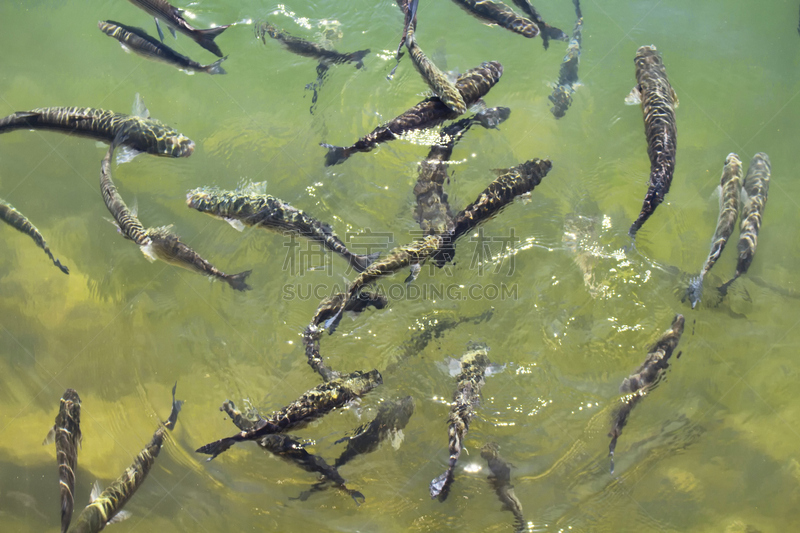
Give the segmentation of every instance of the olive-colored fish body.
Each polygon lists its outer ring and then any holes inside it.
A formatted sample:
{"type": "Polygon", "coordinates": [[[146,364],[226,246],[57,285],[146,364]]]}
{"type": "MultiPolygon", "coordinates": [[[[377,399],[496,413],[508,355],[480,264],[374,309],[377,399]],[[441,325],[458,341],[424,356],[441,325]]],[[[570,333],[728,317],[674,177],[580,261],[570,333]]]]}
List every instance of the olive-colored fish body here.
{"type": "Polygon", "coordinates": [[[148,229],[146,235],[150,240],[150,246],[154,255],[158,258],[170,264],[184,268],[191,271],[224,281],[235,290],[243,291],[252,289],[244,280],[251,274],[251,270],[232,275],[226,274],[215,267],[181,241],[179,236],[166,227],[148,229]]]}
{"type": "Polygon", "coordinates": [[[209,65],[203,65],[176,51],[146,33],[143,29],[129,26],[111,20],[98,22],[99,29],[107,35],[116,39],[127,49],[143,57],[160,61],[190,73],[201,72],[212,74],[227,74],[220,64],[227,58],[227,56],[209,65]]]}
{"type": "Polygon", "coordinates": [[[613,457],[617,442],[632,409],[641,399],[660,379],[664,372],[669,366],[668,362],[679,342],[683,332],[685,321],[683,315],[678,314],[674,319],[670,328],[661,337],[650,350],[644,363],[620,384],[619,393],[627,395],[623,399],[622,404],[613,412],[611,429],[608,435],[612,439],[609,445],[609,454],[612,458],[611,467],[612,473],[614,468],[613,457]]]}
{"type": "Polygon", "coordinates": [[[55,443],[59,473],[59,479],[61,510],[61,532],[65,533],[69,528],[74,508],[75,471],[77,466],[78,447],[81,443],[82,437],[80,426],[81,399],[75,389],[67,389],[60,400],[59,412],[55,420],[55,424],[48,434],[43,444],[55,443]]]}
{"type": "Polygon", "coordinates": [[[189,37],[202,47],[219,57],[223,57],[223,54],[219,47],[214,41],[215,38],[231,25],[220,26],[209,29],[197,29],[191,26],[182,16],[183,10],[176,8],[164,0],[128,0],[133,4],[142,9],[156,19],[156,23],[160,38],[163,42],[163,33],[159,24],[159,20],[164,22],[172,29],[176,30],[189,37]]]}
{"type": "Polygon", "coordinates": [[[187,193],[187,205],[192,208],[227,221],[237,221],[242,224],[251,227],[270,228],[285,231],[290,231],[322,244],[329,250],[343,256],[356,271],[361,272],[378,257],[379,252],[368,255],[353,254],[336,235],[330,225],[317,220],[306,213],[275,197],[264,194],[252,194],[208,188],[198,188],[187,193]]]}
{"type": "Polygon", "coordinates": [[[488,479],[502,504],[504,509],[513,513],[515,519],[514,524],[515,532],[521,532],[526,530],[526,523],[524,517],[521,503],[515,494],[513,485],[511,483],[511,465],[499,455],[499,446],[494,442],[485,444],[481,450],[481,457],[486,460],[490,471],[488,479]]]}
{"type": "Polygon", "coordinates": [[[389,400],[382,402],[375,417],[370,423],[355,430],[353,437],[345,437],[335,443],[347,442],[347,447],[336,460],[334,466],[339,468],[357,456],[369,453],[377,450],[382,441],[404,429],[414,412],[414,402],[412,396],[407,396],[401,399],[393,401],[389,400]]]}
{"type": "Polygon", "coordinates": [[[407,31],[406,45],[413,63],[417,70],[434,93],[438,96],[440,100],[459,116],[467,111],[467,106],[463,98],[457,88],[448,80],[446,75],[427,57],[417,43],[413,25],[407,31]]]}
{"type": "MultiPolygon", "coordinates": [[[[116,224],[119,231],[124,237],[139,245],[146,256],[150,253],[151,240],[148,236],[146,230],[136,216],[128,207],[119,193],[113,181],[111,174],[111,160],[116,146],[113,142],[101,163],[100,186],[103,199],[116,224]]],[[[149,257],[152,261],[155,257],[149,257]]]]}
{"type": "Polygon", "coordinates": [[[247,431],[253,428],[260,417],[258,416],[253,416],[245,415],[235,407],[234,401],[226,400],[220,408],[220,411],[224,412],[229,415],[234,425],[242,431],[247,431]]]}
{"type": "Polygon", "coordinates": [[[27,235],[42,249],[55,265],[65,274],[69,274],[69,268],[64,265],[57,259],[53,255],[43,236],[39,231],[25,216],[4,200],[0,198],[0,220],[21,232],[27,235]]]}
{"type": "Polygon", "coordinates": [[[448,469],[430,483],[430,497],[444,501],[447,497],[454,478],[455,467],[463,446],[463,441],[467,434],[470,423],[480,398],[481,389],[484,383],[485,370],[491,365],[488,356],[488,347],[479,345],[474,347],[462,356],[460,361],[461,371],[456,378],[457,382],[457,387],[453,396],[448,423],[449,427],[449,450],[450,454],[448,469]]]}
{"type": "Polygon", "coordinates": [[[520,16],[502,2],[495,2],[491,0],[452,0],[458,5],[474,16],[490,24],[495,24],[513,32],[528,38],[533,38],[540,34],[540,28],[532,21],[520,16]]]}
{"type": "Polygon", "coordinates": [[[0,120],[0,134],[19,129],[30,129],[54,131],[88,137],[111,144],[117,139],[124,139],[119,142],[139,152],[170,157],[188,157],[194,151],[194,142],[176,131],[154,119],[128,115],[99,109],[72,107],[52,107],[14,113],[0,120]]]}
{"type": "Polygon", "coordinates": [[[635,58],[637,84],[626,102],[633,103],[640,101],[643,112],[646,136],[651,167],[647,190],[640,214],[629,229],[629,234],[632,238],[663,201],[670,188],[673,177],[677,145],[677,133],[675,115],[675,108],[678,104],[678,98],[670,83],[660,54],[654,46],[643,46],[638,49],[635,58]]]}
{"type": "Polygon", "coordinates": [[[295,37],[267,22],[262,22],[255,25],[255,30],[256,36],[266,44],[265,36],[267,35],[283,44],[288,50],[298,55],[315,59],[320,61],[328,65],[332,64],[353,63],[357,69],[363,68],[363,59],[370,51],[369,49],[357,51],[349,54],[345,54],[325,48],[315,43],[295,37]]]}
{"type": "Polygon", "coordinates": [[[341,408],[351,401],[364,395],[382,383],[382,377],[376,369],[365,373],[358,371],[321,384],[305,393],[297,400],[267,418],[259,420],[251,430],[241,432],[233,436],[207,444],[195,451],[210,455],[209,461],[238,442],[258,439],[266,435],[277,434],[302,425],[319,418],[337,408],[341,408]]]}
{"type": "Polygon", "coordinates": [[[564,57],[560,67],[558,80],[554,87],[553,92],[548,98],[553,105],[551,112],[556,119],[563,117],[573,101],[572,95],[575,91],[579,79],[578,74],[579,61],[581,52],[583,19],[580,15],[580,9],[576,1],[576,12],[578,17],[564,57]]]}
{"type": "MultiPolygon", "coordinates": [[[[329,166],[342,163],[355,152],[368,152],[381,143],[393,140],[411,131],[435,127],[445,121],[454,119],[459,116],[438,97],[431,97],[421,102],[387,123],[377,128],[348,147],[333,146],[323,143],[322,146],[328,148],[325,165],[329,166]]],[[[490,90],[499,80],[503,71],[502,65],[497,62],[488,62],[479,67],[468,71],[458,79],[455,85],[468,108],[472,106],[490,90]]]]}
{"type": "Polygon", "coordinates": [[[761,225],[764,209],[767,201],[769,185],[771,174],[771,166],[769,158],[765,153],[757,153],[751,161],[743,185],[743,190],[746,195],[746,200],[742,208],[740,235],[738,246],[739,257],[737,262],[736,275],[738,276],[747,272],[753,259],[757,245],[757,240],[761,225]]]}
{"type": "Polygon", "coordinates": [[[538,12],[529,0],[513,0],[516,5],[529,17],[532,22],[536,24],[540,31],[544,48],[549,49],[549,39],[565,41],[569,41],[569,36],[561,30],[546,23],[538,12]]]}

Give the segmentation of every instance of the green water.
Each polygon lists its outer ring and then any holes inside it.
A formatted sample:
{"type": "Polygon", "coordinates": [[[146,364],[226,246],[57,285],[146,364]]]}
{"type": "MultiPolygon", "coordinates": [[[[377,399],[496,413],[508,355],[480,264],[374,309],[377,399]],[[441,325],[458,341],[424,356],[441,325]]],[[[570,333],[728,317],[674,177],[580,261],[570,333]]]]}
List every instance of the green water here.
{"type": "MultiPolygon", "coordinates": [[[[307,288],[340,286],[353,277],[340,257],[326,258],[328,269],[286,270],[287,238],[258,229],[241,232],[185,207],[186,190],[209,184],[232,189],[244,181],[267,182],[267,191],[332,224],[339,235],[368,228],[399,244],[413,240],[413,185],[427,148],[400,139],[326,170],[319,141],[345,145],[418,102],[427,88],[406,58],[392,83],[386,81],[403,18],[393,1],[291,2],[282,13],[271,3],[206,1],[188,6],[198,27],[265,18],[297,35],[319,40],[324,20],[340,22],[339,50],[372,49],[360,71],[347,64],[330,69],[313,116],[309,110],[316,63],[253,37],[252,23],[231,27],[216,40],[227,55],[226,76],[190,75],[124,52],[95,26],[98,20],[117,20],[156,33],[151,17],[126,1],[82,2],[2,2],[0,116],[41,106],[87,106],[129,112],[136,91],[144,97],[152,115],[195,140],[191,158],[174,160],[143,155],[112,170],[119,190],[147,227],[171,224],[187,243],[226,273],[253,269],[247,294],[160,262],[151,264],[109,224],[97,182],[104,149],[90,140],[43,132],[16,131],[0,137],[0,194],[33,221],[71,273],[65,277],[26,236],[0,225],[0,524],[3,531],[55,530],[60,519],[55,449],[40,444],[53,422],[64,388],[76,388],[82,399],[83,446],[78,456],[76,517],[95,479],[106,485],[122,473],[169,412],[170,389],[175,380],[185,409],[146,482],[126,507],[134,516],[113,531],[511,531],[512,514],[501,510],[478,450],[489,440],[499,443],[530,527],[537,531],[792,531],[800,518],[800,397],[796,356],[800,342],[798,301],[769,287],[797,291],[799,185],[795,175],[800,61],[797,2],[704,1],[585,2],[581,83],[565,118],[555,121],[547,99],[567,44],[554,40],[546,53],[541,42],[483,25],[450,2],[421,2],[417,41],[443,69],[463,72],[487,60],[501,61],[505,73],[485,102],[513,109],[498,132],[473,128],[455,148],[447,191],[454,210],[472,201],[500,169],[537,157],[552,159],[553,169],[527,203],[518,200],[484,227],[491,257],[481,257],[479,244],[464,237],[449,271],[424,269],[415,286],[459,288],[449,298],[395,298],[388,309],[344,319],[335,335],[322,339],[322,353],[336,370],[381,369],[385,382],[356,407],[336,412],[295,434],[316,442],[310,450],[333,462],[343,448],[333,442],[372,417],[381,399],[412,395],[417,407],[397,451],[389,443],[341,468],[349,486],[367,496],[360,508],[341,491],[329,490],[302,502],[291,499],[316,481],[315,476],[242,443],[209,464],[194,449],[236,430],[218,409],[223,400],[249,401],[268,414],[320,382],[307,365],[299,335],[318,306],[307,288]],[[704,302],[694,312],[675,295],[689,274],[698,271],[708,252],[718,210],[714,192],[727,153],[736,151],[745,163],[761,150],[772,160],[772,184],[754,264],[722,303],[704,302]],[[626,252],[628,227],[640,209],[649,168],[640,109],[622,104],[635,81],[633,59],[637,47],[655,43],[679,98],[677,171],[668,198],[639,233],[636,252],[626,252]],[[485,342],[504,371],[488,378],[446,503],[429,500],[428,483],[445,469],[448,403],[456,383],[446,370],[447,357],[460,357],[469,341],[485,342]],[[648,348],[680,311],[688,324],[665,381],[634,409],[617,447],[616,472],[609,475],[606,434],[620,381],[643,362],[648,348]],[[421,350],[402,351],[402,345],[433,324],[487,313],[491,316],[444,331],[421,350]],[[578,251],[564,241],[565,223],[577,214],[595,222],[578,251]],[[503,285],[512,296],[493,299],[491,288],[503,285]],[[465,297],[469,286],[478,286],[481,298],[465,297]],[[593,267],[587,280],[575,259],[593,267]],[[502,239],[513,234],[518,240],[504,251],[502,239]]],[[[535,2],[547,21],[570,32],[575,21],[571,2],[535,2]]],[[[734,241],[708,277],[707,288],[728,278],[736,268],[734,241]]],[[[216,59],[183,35],[167,44],[205,64],[216,59]]],[[[384,290],[400,290],[405,272],[381,283],[384,290]]]]}

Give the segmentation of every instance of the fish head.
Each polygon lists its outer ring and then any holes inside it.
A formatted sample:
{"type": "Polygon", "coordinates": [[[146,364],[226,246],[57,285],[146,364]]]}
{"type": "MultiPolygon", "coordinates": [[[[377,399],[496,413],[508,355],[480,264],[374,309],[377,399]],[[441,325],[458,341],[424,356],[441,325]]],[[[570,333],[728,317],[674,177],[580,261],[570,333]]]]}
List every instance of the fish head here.
{"type": "Polygon", "coordinates": [[[493,459],[497,457],[499,453],[499,445],[494,442],[489,442],[484,445],[481,449],[481,457],[488,461],[488,460],[493,459]]]}
{"type": "Polygon", "coordinates": [[[643,46],[638,49],[634,60],[637,70],[644,70],[657,65],[663,65],[661,55],[653,44],[648,46],[643,46]]]}
{"type": "Polygon", "coordinates": [[[190,139],[182,134],[178,134],[169,137],[167,146],[168,152],[166,155],[173,157],[189,157],[193,152],[196,144],[190,139]]]}
{"type": "Polygon", "coordinates": [[[684,328],[685,323],[685,319],[683,315],[679,314],[675,316],[672,325],[672,332],[678,336],[682,335],[684,328]]]}

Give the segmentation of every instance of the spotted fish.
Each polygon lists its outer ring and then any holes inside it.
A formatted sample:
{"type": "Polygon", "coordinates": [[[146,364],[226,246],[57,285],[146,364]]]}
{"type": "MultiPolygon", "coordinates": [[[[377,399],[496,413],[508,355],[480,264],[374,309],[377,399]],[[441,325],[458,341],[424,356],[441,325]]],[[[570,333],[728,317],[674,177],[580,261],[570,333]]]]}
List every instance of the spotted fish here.
{"type": "MultiPolygon", "coordinates": [[[[124,506],[141,486],[146,478],[160,452],[167,430],[173,430],[177,422],[177,418],[183,402],[175,400],[175,387],[172,389],[172,410],[167,421],[160,425],[150,441],[134,460],[133,464],[127,468],[125,472],[100,493],[93,497],[91,503],[82,511],[69,533],[95,533],[101,531],[108,524],[118,520],[124,506]]],[[[93,495],[99,491],[93,489],[93,495]]]]}
{"type": "Polygon", "coordinates": [[[564,41],[568,41],[570,37],[561,30],[546,23],[538,12],[529,0],[512,0],[539,28],[545,50],[549,48],[549,39],[564,41]]]}
{"type": "MultiPolygon", "coordinates": [[[[329,149],[325,161],[325,167],[342,163],[355,152],[368,152],[381,143],[393,140],[408,132],[435,127],[447,120],[455,119],[459,116],[438,97],[434,96],[423,101],[387,123],[377,128],[348,147],[333,146],[324,143],[320,145],[329,149]]],[[[499,80],[504,70],[499,62],[489,62],[468,71],[457,80],[455,85],[462,97],[467,107],[471,107],[491,89],[499,80]]]]}
{"type": "Polygon", "coordinates": [[[467,434],[470,423],[480,398],[481,389],[484,383],[484,374],[490,363],[488,356],[488,348],[484,345],[476,345],[461,357],[460,362],[461,372],[456,376],[457,386],[451,405],[449,419],[449,450],[450,454],[448,468],[444,473],[431,481],[430,486],[430,494],[432,499],[437,498],[442,502],[446,500],[454,478],[455,467],[463,447],[463,441],[467,434]]]}
{"type": "Polygon", "coordinates": [[[74,501],[75,472],[77,464],[78,447],[82,440],[80,425],[80,417],[81,401],[75,389],[67,389],[61,399],[59,411],[54,423],[43,444],[47,445],[55,442],[59,469],[59,477],[61,508],[61,532],[65,533],[69,527],[73,513],[74,501]]]}
{"type": "Polygon", "coordinates": [[[632,238],[663,201],[670,188],[674,172],[677,143],[677,135],[675,115],[675,109],[678,105],[678,97],[670,84],[660,55],[655,46],[641,46],[637,52],[635,58],[637,84],[626,99],[627,104],[641,104],[643,114],[651,168],[647,191],[640,214],[629,229],[629,234],[632,238]]]}
{"type": "Polygon", "coordinates": [[[356,429],[353,436],[340,439],[334,443],[348,442],[346,448],[336,460],[334,466],[338,468],[344,465],[356,457],[377,450],[381,442],[389,438],[394,442],[402,440],[402,431],[408,423],[414,411],[414,401],[410,395],[397,400],[383,400],[374,419],[369,423],[356,429]]]}
{"type": "Polygon", "coordinates": [[[7,202],[0,198],[0,219],[19,231],[31,237],[38,246],[43,249],[52,262],[65,274],[69,274],[69,268],[61,264],[59,260],[54,257],[44,238],[37,228],[30,223],[28,219],[7,202]]]}
{"type": "Polygon", "coordinates": [[[337,408],[341,408],[351,401],[364,395],[382,383],[382,377],[376,369],[365,373],[358,371],[324,383],[306,392],[298,399],[269,417],[258,421],[252,429],[237,434],[205,445],[195,450],[199,453],[211,455],[209,461],[224,452],[236,443],[259,439],[267,435],[282,433],[292,428],[296,428],[325,415],[337,408]]]}
{"type": "Polygon", "coordinates": [[[502,2],[495,2],[491,0],[452,0],[458,5],[477,18],[485,22],[498,25],[508,30],[528,38],[535,38],[540,32],[540,28],[532,21],[520,16],[502,2]]]}
{"type": "Polygon", "coordinates": [[[414,66],[436,96],[456,114],[461,115],[467,111],[467,106],[460,92],[447,77],[425,54],[417,43],[414,25],[411,25],[407,31],[407,37],[405,43],[414,66]]]}
{"type": "Polygon", "coordinates": [[[526,523],[524,517],[521,503],[515,494],[513,485],[510,483],[512,465],[503,459],[499,454],[499,445],[493,442],[485,444],[481,450],[481,457],[487,461],[490,472],[488,479],[495,491],[505,510],[510,511],[514,516],[514,531],[518,533],[526,531],[526,523]]]}
{"type": "Polygon", "coordinates": [[[556,119],[563,117],[573,101],[572,96],[579,81],[578,74],[578,69],[582,43],[582,30],[583,20],[580,8],[579,0],[575,0],[575,4],[577,20],[563,60],[560,67],[558,81],[555,85],[552,93],[548,98],[553,105],[551,112],[556,119]]]}
{"type": "Polygon", "coordinates": [[[282,232],[290,231],[322,244],[328,249],[342,256],[357,272],[361,272],[380,254],[361,255],[350,252],[345,245],[335,234],[330,226],[315,219],[304,212],[275,197],[263,194],[253,194],[237,191],[227,191],[205,187],[192,190],[187,195],[187,205],[192,208],[224,220],[240,231],[246,226],[276,229],[282,232]]]}
{"type": "Polygon", "coordinates": [[[624,379],[619,389],[620,393],[625,395],[620,406],[615,409],[612,418],[611,430],[608,435],[611,439],[609,446],[609,455],[611,459],[611,474],[614,470],[614,464],[613,459],[617,441],[627,421],[629,415],[634,406],[646,395],[661,378],[668,367],[668,362],[679,342],[684,329],[684,316],[679,314],[675,317],[669,330],[667,330],[650,350],[644,363],[632,374],[624,379]]]}
{"type": "Polygon", "coordinates": [[[267,35],[283,44],[288,50],[298,55],[315,59],[321,61],[327,65],[334,64],[353,63],[357,69],[363,68],[363,58],[370,53],[369,49],[357,51],[352,53],[345,54],[325,48],[315,43],[295,37],[267,22],[261,22],[255,24],[255,30],[256,36],[266,44],[265,39],[267,35]]]}

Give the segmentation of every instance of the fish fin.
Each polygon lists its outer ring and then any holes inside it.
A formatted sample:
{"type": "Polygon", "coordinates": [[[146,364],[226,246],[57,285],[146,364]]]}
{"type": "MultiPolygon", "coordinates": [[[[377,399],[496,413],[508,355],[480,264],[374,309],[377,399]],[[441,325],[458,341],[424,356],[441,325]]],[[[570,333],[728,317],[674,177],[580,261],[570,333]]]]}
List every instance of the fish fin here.
{"type": "Polygon", "coordinates": [[[174,428],[177,422],[178,415],[183,405],[184,401],[175,399],[175,394],[177,386],[177,380],[173,387],[172,392],[172,409],[167,421],[163,424],[171,431],[175,429],[174,428]]]}
{"type": "Polygon", "coordinates": [[[154,19],[157,29],[158,34],[161,42],[163,43],[164,39],[164,35],[159,22],[158,18],[153,17],[155,18],[154,19]]]}
{"type": "Polygon", "coordinates": [[[140,246],[140,249],[144,255],[146,259],[150,262],[155,262],[158,258],[151,240],[147,244],[140,246]]]}
{"type": "Polygon", "coordinates": [[[138,217],[138,198],[134,197],[133,205],[130,210],[133,217],[138,217]]]}
{"type": "Polygon", "coordinates": [[[407,284],[409,284],[416,280],[420,272],[422,267],[420,263],[415,264],[411,265],[409,276],[403,281],[407,284]]]}
{"type": "Polygon", "coordinates": [[[222,58],[207,66],[206,72],[211,75],[216,74],[226,74],[226,71],[221,67],[221,63],[226,60],[228,56],[222,58]]]}
{"type": "Polygon", "coordinates": [[[43,446],[52,444],[55,440],[55,425],[51,427],[42,443],[43,446]]]}
{"type": "Polygon", "coordinates": [[[212,456],[206,460],[210,461],[222,453],[228,450],[236,442],[235,438],[227,437],[205,445],[197,449],[196,452],[210,455],[212,456]]]}
{"type": "Polygon", "coordinates": [[[242,232],[245,228],[245,226],[240,220],[229,217],[222,217],[223,220],[229,224],[235,229],[240,232],[242,232]]]}
{"type": "Polygon", "coordinates": [[[624,101],[626,105],[637,105],[642,104],[640,87],[638,86],[634,86],[630,93],[627,95],[624,101]]]}
{"type": "Polygon", "coordinates": [[[248,270],[231,276],[226,280],[232,288],[241,291],[251,290],[252,289],[245,281],[248,276],[252,273],[252,270],[248,270]]]}
{"type": "Polygon", "coordinates": [[[120,42],[120,45],[123,50],[127,53],[132,53],[132,50],[127,46],[124,43],[120,42]]]}
{"type": "Polygon", "coordinates": [[[673,87],[670,88],[672,98],[674,102],[674,108],[678,108],[679,106],[679,99],[673,87]]]}
{"type": "Polygon", "coordinates": [[[476,101],[471,107],[470,105],[469,111],[473,113],[479,113],[487,109],[487,106],[484,100],[481,98],[476,101]]]}
{"type": "Polygon", "coordinates": [[[202,47],[219,57],[223,57],[223,54],[218,46],[213,40],[231,25],[225,25],[203,30],[197,30],[195,41],[202,47]]]}
{"type": "Polygon", "coordinates": [[[400,447],[404,439],[404,434],[402,429],[398,429],[390,433],[390,443],[394,450],[398,450],[400,447]]]}
{"type": "Polygon", "coordinates": [[[366,55],[370,53],[370,49],[365,49],[348,54],[348,61],[355,63],[356,69],[360,69],[364,66],[363,59],[366,55]]]}
{"type": "Polygon", "coordinates": [[[112,524],[121,522],[128,519],[132,516],[131,512],[125,510],[121,510],[111,518],[107,523],[108,526],[112,524]]]}
{"type": "Polygon", "coordinates": [[[132,108],[132,115],[139,117],[146,118],[150,118],[150,113],[145,104],[142,96],[137,92],[134,98],[134,102],[132,108]]]}
{"type": "Polygon", "coordinates": [[[352,256],[351,262],[351,266],[359,273],[365,270],[380,256],[380,252],[376,252],[368,255],[356,255],[352,256]]]}
{"type": "Polygon", "coordinates": [[[325,166],[331,166],[343,163],[350,155],[348,148],[331,145],[330,144],[320,143],[320,146],[328,149],[325,159],[325,166]]]}
{"type": "Polygon", "coordinates": [[[117,152],[116,160],[117,166],[132,161],[136,157],[142,153],[128,146],[122,146],[117,152]]]}
{"type": "Polygon", "coordinates": [[[90,503],[93,502],[98,499],[103,490],[99,482],[99,480],[96,480],[92,486],[90,493],[90,503]]]}
{"type": "Polygon", "coordinates": [[[171,26],[168,25],[168,29],[174,39],[177,39],[177,35],[175,29],[171,26]]]}

